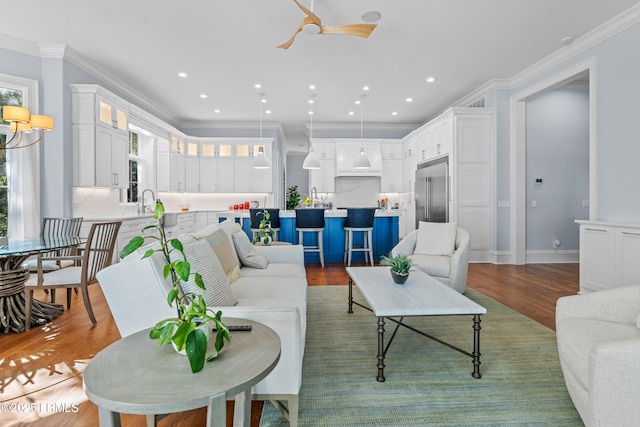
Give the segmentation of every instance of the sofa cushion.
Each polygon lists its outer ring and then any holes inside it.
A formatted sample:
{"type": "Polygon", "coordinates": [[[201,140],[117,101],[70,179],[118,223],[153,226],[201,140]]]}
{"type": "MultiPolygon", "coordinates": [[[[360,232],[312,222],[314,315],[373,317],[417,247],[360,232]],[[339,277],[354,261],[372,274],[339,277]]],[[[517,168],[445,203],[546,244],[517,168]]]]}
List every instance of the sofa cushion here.
{"type": "Polygon", "coordinates": [[[231,283],[240,277],[241,273],[238,263],[238,259],[232,246],[234,246],[223,229],[214,224],[190,235],[200,240],[205,240],[211,246],[220,262],[229,281],[231,283]]]}
{"type": "MultiPolygon", "coordinates": [[[[197,240],[183,246],[185,256],[191,267],[191,274],[187,283],[182,283],[182,287],[185,293],[201,294],[203,297],[207,306],[231,306],[237,304],[237,300],[233,293],[229,282],[221,264],[210,245],[205,241],[198,241],[197,240]],[[202,277],[206,290],[200,289],[195,282],[195,273],[199,273],[202,277]]],[[[170,255],[172,261],[182,259],[181,254],[177,251],[172,251],[170,255]]]]}
{"type": "Polygon", "coordinates": [[[452,256],[455,250],[455,246],[457,230],[457,222],[443,223],[420,222],[414,254],[452,256]]]}
{"type": "Polygon", "coordinates": [[[413,261],[413,267],[418,269],[430,275],[431,276],[448,278],[450,274],[451,256],[439,256],[418,254],[414,254],[407,257],[413,261]]]}
{"type": "Polygon", "coordinates": [[[291,305],[285,302],[291,300],[302,301],[306,301],[307,295],[307,288],[306,279],[291,277],[264,277],[256,276],[248,277],[244,276],[239,279],[231,286],[234,294],[239,301],[246,299],[274,299],[276,304],[282,307],[291,305]]]}
{"type": "Polygon", "coordinates": [[[291,277],[306,278],[306,271],[303,264],[291,263],[279,263],[269,262],[265,269],[259,269],[244,267],[241,268],[241,273],[243,277],[251,277],[255,276],[264,277],[291,277]]]}
{"type": "Polygon", "coordinates": [[[640,332],[637,327],[632,325],[578,318],[570,318],[561,320],[557,327],[557,338],[560,356],[566,369],[570,371],[584,389],[588,390],[590,352],[593,346],[609,342],[640,338],[640,332]]]}
{"type": "Polygon", "coordinates": [[[243,265],[247,267],[254,268],[264,269],[267,267],[268,263],[267,259],[256,251],[255,250],[248,237],[243,230],[232,234],[233,241],[240,260],[243,265]]]}

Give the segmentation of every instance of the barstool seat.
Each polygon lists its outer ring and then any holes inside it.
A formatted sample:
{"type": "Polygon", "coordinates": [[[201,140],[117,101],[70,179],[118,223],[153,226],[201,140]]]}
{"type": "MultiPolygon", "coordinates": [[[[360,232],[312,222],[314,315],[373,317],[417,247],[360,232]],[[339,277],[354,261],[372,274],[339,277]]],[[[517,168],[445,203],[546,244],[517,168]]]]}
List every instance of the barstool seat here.
{"type": "Polygon", "coordinates": [[[263,211],[265,210],[269,213],[270,217],[271,228],[274,232],[272,240],[277,242],[278,238],[278,233],[280,229],[280,225],[279,208],[268,208],[264,209],[254,208],[250,208],[250,228],[252,232],[252,238],[254,239],[259,229],[260,222],[263,218],[263,211]]]}
{"type": "Polygon", "coordinates": [[[343,262],[347,262],[347,265],[350,266],[353,252],[364,252],[365,262],[370,262],[372,267],[374,264],[373,245],[372,240],[374,217],[376,208],[347,208],[347,216],[344,223],[345,237],[345,242],[343,262]],[[354,246],[354,232],[363,232],[363,246],[354,246]]]}
{"type": "Polygon", "coordinates": [[[302,209],[296,209],[296,229],[298,232],[298,238],[299,244],[303,246],[304,252],[318,252],[322,268],[324,268],[323,241],[323,233],[325,225],[324,209],[304,208],[302,209]],[[317,233],[317,245],[304,245],[304,233],[317,233]]]}

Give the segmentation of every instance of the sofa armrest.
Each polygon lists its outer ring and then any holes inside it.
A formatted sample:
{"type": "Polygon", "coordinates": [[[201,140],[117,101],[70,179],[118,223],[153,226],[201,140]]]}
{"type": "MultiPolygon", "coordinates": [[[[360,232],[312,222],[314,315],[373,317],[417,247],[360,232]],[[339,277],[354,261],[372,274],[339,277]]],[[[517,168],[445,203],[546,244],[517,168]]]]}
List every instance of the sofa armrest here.
{"type": "Polygon", "coordinates": [[[414,230],[402,239],[391,251],[392,256],[396,256],[399,254],[403,254],[407,256],[412,255],[414,252],[416,244],[418,231],[414,230]]]}
{"type": "Polygon", "coordinates": [[[300,245],[281,245],[276,246],[254,246],[255,250],[262,255],[271,263],[295,263],[304,265],[304,256],[303,247],[300,245]]]}
{"type": "Polygon", "coordinates": [[[468,270],[470,246],[470,237],[468,232],[458,227],[456,241],[456,249],[452,257],[449,279],[450,286],[459,292],[464,293],[466,289],[468,270]]]}
{"type": "Polygon", "coordinates": [[[640,417],[640,406],[638,402],[640,395],[638,387],[640,383],[640,339],[630,339],[632,340],[616,341],[595,345],[590,351],[588,388],[589,392],[588,403],[589,418],[592,426],[636,426],[640,417]]]}
{"type": "Polygon", "coordinates": [[[569,318],[576,318],[598,320],[631,325],[635,325],[638,314],[640,314],[640,286],[627,286],[623,287],[605,290],[584,294],[567,296],[559,298],[556,305],[556,325],[563,320],[569,318]]]}
{"type": "Polygon", "coordinates": [[[254,386],[254,394],[298,394],[301,385],[302,373],[302,365],[306,334],[306,325],[298,309],[294,307],[263,307],[238,305],[213,309],[222,311],[222,321],[226,317],[247,319],[262,323],[271,328],[278,334],[281,342],[281,353],[279,362],[274,369],[258,386],[254,386]]]}

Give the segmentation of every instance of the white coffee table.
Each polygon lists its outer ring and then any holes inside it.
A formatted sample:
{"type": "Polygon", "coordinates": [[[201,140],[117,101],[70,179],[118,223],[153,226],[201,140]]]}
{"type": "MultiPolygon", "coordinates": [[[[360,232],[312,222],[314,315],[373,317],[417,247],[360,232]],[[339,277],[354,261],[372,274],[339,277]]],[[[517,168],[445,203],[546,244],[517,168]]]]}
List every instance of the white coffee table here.
{"type": "Polygon", "coordinates": [[[481,379],[480,368],[480,315],[485,314],[486,309],[473,301],[419,270],[412,270],[406,283],[401,285],[393,283],[388,267],[348,267],[349,283],[348,313],[353,313],[353,303],[373,312],[378,317],[378,371],[377,380],[381,382],[385,381],[384,372],[384,361],[385,355],[399,327],[403,326],[426,337],[436,341],[473,359],[473,368],[472,377],[481,379]],[[473,352],[470,353],[403,323],[404,317],[413,316],[438,316],[441,315],[473,315],[473,352]],[[385,319],[389,319],[397,324],[395,329],[385,348],[384,341],[385,319]],[[368,307],[353,300],[352,287],[354,282],[369,305],[368,307]],[[399,316],[400,320],[392,319],[399,316]]]}

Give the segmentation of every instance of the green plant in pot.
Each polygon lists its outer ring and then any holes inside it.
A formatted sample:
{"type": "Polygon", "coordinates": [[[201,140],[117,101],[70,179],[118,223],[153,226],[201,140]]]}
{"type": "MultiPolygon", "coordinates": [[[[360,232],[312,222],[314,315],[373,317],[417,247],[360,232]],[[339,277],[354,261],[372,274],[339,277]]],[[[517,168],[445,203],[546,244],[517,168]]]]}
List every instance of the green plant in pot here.
{"type": "Polygon", "coordinates": [[[257,213],[257,215],[262,215],[263,217],[260,221],[258,230],[252,242],[254,244],[260,242],[265,245],[269,245],[273,238],[274,231],[271,227],[270,214],[266,208],[262,211],[257,213]]]}
{"type": "Polygon", "coordinates": [[[286,207],[287,210],[291,210],[295,209],[299,206],[301,198],[300,194],[298,191],[298,187],[297,185],[293,185],[288,188],[288,194],[287,198],[286,207]]]}
{"type": "Polygon", "coordinates": [[[394,256],[390,254],[389,256],[382,256],[380,264],[385,266],[389,266],[390,268],[391,275],[395,283],[399,284],[403,284],[407,281],[412,265],[412,260],[403,254],[399,254],[394,256]]]}
{"type": "Polygon", "coordinates": [[[159,321],[150,332],[150,338],[158,340],[158,347],[165,343],[172,343],[176,351],[186,353],[193,373],[201,371],[205,363],[216,358],[223,347],[225,341],[231,341],[231,336],[227,327],[221,319],[222,311],[215,312],[207,307],[202,295],[183,292],[181,282],[187,282],[192,274],[198,288],[205,290],[205,285],[200,274],[191,272],[191,266],[186,258],[182,244],[178,238],[167,239],[162,224],[162,218],[164,214],[164,207],[161,201],[157,199],[154,214],[157,224],[145,227],[142,231],[157,230],[157,235],[141,236],[136,236],[125,246],[120,255],[122,259],[142,246],[146,239],[155,239],[159,243],[150,247],[143,255],[143,259],[151,256],[156,252],[161,253],[166,261],[163,272],[165,279],[171,276],[172,286],[167,297],[168,304],[176,307],[176,317],[159,321]],[[208,335],[205,331],[209,330],[215,325],[216,333],[213,354],[207,355],[208,335]]]}

